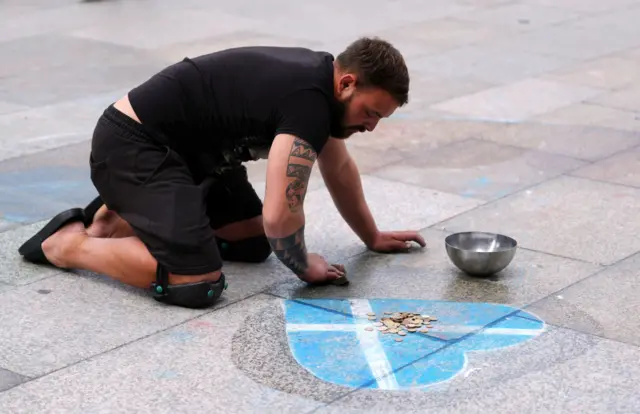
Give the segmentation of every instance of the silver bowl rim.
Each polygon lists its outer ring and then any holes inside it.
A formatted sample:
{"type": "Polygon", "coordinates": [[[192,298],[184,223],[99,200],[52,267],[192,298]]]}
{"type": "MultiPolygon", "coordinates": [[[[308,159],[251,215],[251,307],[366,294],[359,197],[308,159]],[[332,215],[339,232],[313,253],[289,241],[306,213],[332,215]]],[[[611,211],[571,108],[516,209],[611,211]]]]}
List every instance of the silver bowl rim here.
{"type": "Polygon", "coordinates": [[[517,241],[515,238],[499,233],[495,233],[483,231],[465,231],[453,233],[445,237],[445,245],[453,249],[466,252],[472,252],[480,254],[489,254],[501,252],[506,252],[516,250],[519,246],[517,241]],[[473,234],[471,233],[503,237],[509,240],[513,243],[512,247],[502,249],[490,252],[480,252],[467,249],[463,249],[459,247],[455,246],[450,243],[451,238],[455,236],[467,234],[473,234]]]}

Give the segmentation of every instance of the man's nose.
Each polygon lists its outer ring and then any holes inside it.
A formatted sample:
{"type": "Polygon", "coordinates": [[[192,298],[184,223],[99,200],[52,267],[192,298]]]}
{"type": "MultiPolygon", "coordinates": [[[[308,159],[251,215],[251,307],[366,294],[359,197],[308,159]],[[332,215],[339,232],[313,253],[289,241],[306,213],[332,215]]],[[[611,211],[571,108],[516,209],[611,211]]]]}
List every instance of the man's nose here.
{"type": "Polygon", "coordinates": [[[376,127],[378,123],[378,120],[373,120],[375,121],[368,121],[365,126],[367,130],[367,131],[372,132],[376,127]]]}

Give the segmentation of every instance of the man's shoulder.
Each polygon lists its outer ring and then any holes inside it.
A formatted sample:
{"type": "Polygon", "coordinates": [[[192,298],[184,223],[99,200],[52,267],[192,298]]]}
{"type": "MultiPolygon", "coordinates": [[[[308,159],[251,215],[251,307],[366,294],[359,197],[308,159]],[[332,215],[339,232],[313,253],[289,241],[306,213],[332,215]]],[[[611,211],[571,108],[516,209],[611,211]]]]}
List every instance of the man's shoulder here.
{"type": "Polygon", "coordinates": [[[190,61],[199,66],[209,66],[218,64],[231,65],[231,66],[238,65],[247,66],[257,63],[268,66],[258,67],[254,69],[267,69],[271,66],[278,67],[321,69],[326,66],[328,62],[332,62],[334,57],[331,53],[320,50],[315,50],[304,47],[286,46],[261,46],[243,46],[223,49],[193,57],[186,58],[190,61]]]}

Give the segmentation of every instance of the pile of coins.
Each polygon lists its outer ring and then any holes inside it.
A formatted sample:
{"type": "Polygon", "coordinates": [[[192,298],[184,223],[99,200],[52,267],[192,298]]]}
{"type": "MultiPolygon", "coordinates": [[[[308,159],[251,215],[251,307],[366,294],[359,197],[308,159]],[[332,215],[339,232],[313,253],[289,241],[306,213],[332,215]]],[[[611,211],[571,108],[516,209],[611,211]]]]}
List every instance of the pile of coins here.
{"type": "Polygon", "coordinates": [[[406,312],[384,312],[385,316],[380,319],[380,321],[376,321],[377,317],[373,311],[367,314],[369,320],[373,322],[373,327],[366,327],[365,330],[370,331],[377,330],[384,334],[393,334],[399,337],[394,339],[400,343],[408,333],[429,333],[429,328],[433,328],[432,322],[438,320],[434,316],[422,315],[418,313],[406,312]]]}

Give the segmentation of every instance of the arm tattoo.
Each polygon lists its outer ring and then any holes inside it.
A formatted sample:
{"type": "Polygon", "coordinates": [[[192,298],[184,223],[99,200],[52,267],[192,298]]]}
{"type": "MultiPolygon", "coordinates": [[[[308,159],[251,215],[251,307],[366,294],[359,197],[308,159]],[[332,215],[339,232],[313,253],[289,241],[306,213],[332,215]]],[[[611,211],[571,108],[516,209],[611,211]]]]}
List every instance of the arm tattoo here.
{"type": "Polygon", "coordinates": [[[295,138],[291,148],[290,155],[294,157],[302,158],[313,162],[317,157],[317,155],[313,148],[305,141],[298,138],[295,138]]]}
{"type": "Polygon", "coordinates": [[[295,138],[290,151],[287,168],[287,176],[295,179],[287,185],[286,196],[289,208],[291,212],[298,212],[302,206],[311,172],[311,167],[306,165],[299,164],[295,162],[295,157],[314,162],[317,157],[317,155],[311,146],[302,140],[295,138]]]}
{"type": "Polygon", "coordinates": [[[292,234],[284,237],[267,237],[273,251],[278,259],[297,275],[300,276],[304,274],[308,268],[307,255],[306,247],[304,237],[304,224],[302,227],[292,234]]]}

